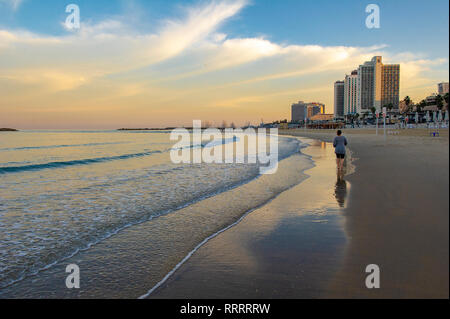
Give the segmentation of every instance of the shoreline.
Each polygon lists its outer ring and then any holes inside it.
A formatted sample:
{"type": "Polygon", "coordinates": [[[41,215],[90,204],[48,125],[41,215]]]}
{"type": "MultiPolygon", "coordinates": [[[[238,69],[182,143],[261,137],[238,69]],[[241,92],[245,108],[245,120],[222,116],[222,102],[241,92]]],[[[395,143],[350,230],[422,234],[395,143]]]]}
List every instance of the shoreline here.
{"type": "Polygon", "coordinates": [[[303,152],[312,157],[316,165],[305,172],[309,177],[304,181],[285,191],[272,201],[248,214],[239,224],[211,240],[202,247],[163,285],[154,291],[148,298],[154,299],[169,298],[211,298],[215,299],[232,298],[321,298],[333,274],[339,270],[347,240],[343,225],[342,208],[345,204],[348,186],[344,180],[344,187],[336,181],[335,164],[330,158],[332,145],[310,140],[310,145],[303,152]],[[303,196],[305,200],[297,201],[303,196]],[[328,194],[323,198],[320,194],[328,194]]]}

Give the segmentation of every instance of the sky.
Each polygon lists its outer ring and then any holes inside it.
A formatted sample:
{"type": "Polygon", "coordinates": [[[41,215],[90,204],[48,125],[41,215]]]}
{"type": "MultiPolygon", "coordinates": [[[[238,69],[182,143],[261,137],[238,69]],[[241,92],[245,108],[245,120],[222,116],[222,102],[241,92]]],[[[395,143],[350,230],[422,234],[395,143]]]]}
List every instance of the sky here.
{"type": "Polygon", "coordinates": [[[238,124],[266,122],[290,118],[290,105],[300,100],[326,103],[326,113],[333,113],[334,81],[340,80],[374,55],[382,55],[385,63],[401,64],[401,97],[408,95],[417,102],[437,90],[437,83],[448,81],[449,37],[448,0],[387,0],[381,1],[343,0],[339,1],[311,0],[217,0],[213,1],[121,0],[70,0],[0,0],[0,126],[24,129],[112,129],[122,127],[159,127],[191,125],[193,120],[203,120],[218,125],[224,120],[238,124]],[[81,28],[73,31],[66,27],[66,6],[72,2],[80,8],[81,28]],[[367,29],[365,22],[368,15],[365,9],[371,2],[380,6],[380,29],[367,29]]]}

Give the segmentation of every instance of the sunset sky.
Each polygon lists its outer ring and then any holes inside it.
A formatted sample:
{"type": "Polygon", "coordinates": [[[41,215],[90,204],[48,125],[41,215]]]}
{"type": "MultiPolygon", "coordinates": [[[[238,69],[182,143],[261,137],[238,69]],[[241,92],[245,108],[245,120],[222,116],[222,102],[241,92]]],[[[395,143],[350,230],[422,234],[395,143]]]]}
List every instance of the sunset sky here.
{"type": "Polygon", "coordinates": [[[448,22],[448,0],[387,0],[374,2],[381,7],[381,29],[367,29],[365,7],[372,2],[351,0],[335,1],[262,0],[196,1],[136,0],[132,1],[104,0],[91,1],[71,0],[81,9],[81,30],[69,31],[64,26],[67,15],[64,8],[72,2],[56,0],[0,0],[0,127],[27,128],[81,128],[157,127],[190,125],[196,118],[218,124],[224,121],[240,123],[290,119],[290,105],[298,100],[324,102],[328,113],[333,113],[333,83],[375,55],[382,55],[385,63],[401,63],[401,97],[408,95],[416,101],[437,90],[437,82],[448,81],[448,22]]]}

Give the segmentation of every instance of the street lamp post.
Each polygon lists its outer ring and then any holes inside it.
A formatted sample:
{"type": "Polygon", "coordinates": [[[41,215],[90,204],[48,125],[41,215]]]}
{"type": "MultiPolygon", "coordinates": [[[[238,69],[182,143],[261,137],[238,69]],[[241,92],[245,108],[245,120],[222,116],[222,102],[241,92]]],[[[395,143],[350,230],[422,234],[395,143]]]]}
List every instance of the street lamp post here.
{"type": "Polygon", "coordinates": [[[380,112],[376,111],[376,134],[378,137],[378,125],[379,113],[380,112]]]}

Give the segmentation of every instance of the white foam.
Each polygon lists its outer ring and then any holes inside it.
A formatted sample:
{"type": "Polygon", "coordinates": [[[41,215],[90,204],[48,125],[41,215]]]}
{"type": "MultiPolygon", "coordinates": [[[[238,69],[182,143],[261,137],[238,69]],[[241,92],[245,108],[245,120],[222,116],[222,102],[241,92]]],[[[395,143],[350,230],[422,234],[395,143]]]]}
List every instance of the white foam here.
{"type": "Polygon", "coordinates": [[[152,288],[145,294],[138,298],[139,299],[144,299],[149,297],[152,293],[169,279],[184,263],[192,257],[192,255],[208,242],[212,239],[216,237],[220,234],[226,231],[240,223],[245,217],[253,211],[259,207],[256,207],[246,213],[234,223],[217,232],[210,236],[205,239],[192,250],[188,255],[184,257],[182,261],[175,266],[165,277],[152,288]]]}

